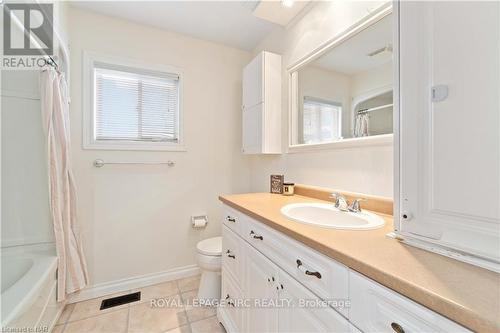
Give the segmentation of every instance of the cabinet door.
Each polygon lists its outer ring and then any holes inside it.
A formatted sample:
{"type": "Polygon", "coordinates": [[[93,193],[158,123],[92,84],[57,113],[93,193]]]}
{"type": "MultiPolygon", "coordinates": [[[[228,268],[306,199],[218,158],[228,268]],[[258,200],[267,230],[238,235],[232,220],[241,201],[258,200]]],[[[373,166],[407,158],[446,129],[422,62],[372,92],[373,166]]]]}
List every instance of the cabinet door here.
{"type": "Polygon", "coordinates": [[[263,96],[264,83],[263,82],[264,79],[263,74],[264,68],[263,64],[264,54],[263,52],[256,57],[244,68],[243,73],[243,108],[247,109],[257,104],[262,103],[264,99],[263,96]]]}
{"type": "Polygon", "coordinates": [[[500,21],[500,1],[474,1],[401,1],[399,5],[400,101],[400,196],[399,229],[401,233],[451,248],[496,262],[500,262],[500,254],[498,250],[500,217],[499,172],[500,131],[499,121],[500,21]]]}
{"type": "Polygon", "coordinates": [[[219,306],[217,310],[219,319],[223,324],[228,333],[238,333],[242,332],[243,324],[243,318],[245,311],[244,307],[241,306],[242,297],[241,292],[232,276],[223,271],[222,276],[222,291],[221,296],[224,302],[222,306],[219,306]]]}
{"type": "Polygon", "coordinates": [[[280,301],[285,299],[284,306],[279,311],[279,332],[289,333],[296,332],[357,332],[356,328],[349,324],[348,320],[333,309],[327,304],[321,301],[320,299],[285,272],[280,269],[280,296],[279,294],[280,301]]]}
{"type": "Polygon", "coordinates": [[[264,256],[250,246],[246,245],[245,253],[246,252],[245,264],[246,271],[244,280],[245,282],[245,299],[249,301],[250,305],[246,312],[246,332],[250,333],[255,332],[263,333],[268,332],[277,332],[278,326],[278,312],[277,308],[272,306],[266,307],[266,304],[277,301],[277,290],[278,270],[277,266],[270,261],[264,256]]]}
{"type": "Polygon", "coordinates": [[[227,227],[223,225],[222,236],[222,268],[225,273],[231,274],[233,278],[238,279],[241,275],[242,267],[244,267],[244,256],[241,250],[241,238],[238,236],[227,227]]]}
{"type": "Polygon", "coordinates": [[[243,109],[243,152],[248,154],[257,153],[262,153],[262,147],[263,137],[262,126],[263,104],[262,103],[252,107],[243,109]]]}

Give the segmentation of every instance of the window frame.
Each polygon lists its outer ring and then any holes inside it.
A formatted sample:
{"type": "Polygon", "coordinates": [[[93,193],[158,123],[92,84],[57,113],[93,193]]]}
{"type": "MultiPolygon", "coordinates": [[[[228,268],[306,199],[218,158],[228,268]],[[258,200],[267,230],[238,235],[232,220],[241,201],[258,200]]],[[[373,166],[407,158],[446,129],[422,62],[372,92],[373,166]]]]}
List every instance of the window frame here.
{"type": "Polygon", "coordinates": [[[83,149],[90,150],[125,150],[148,151],[186,151],[184,139],[183,90],[183,72],[179,67],[172,66],[142,63],[137,61],[110,56],[100,55],[95,53],[84,51],[83,56],[83,90],[82,94],[83,114],[83,149]],[[178,142],[168,142],[113,140],[97,140],[95,133],[95,95],[96,97],[94,70],[96,63],[102,63],[117,66],[128,67],[134,69],[172,74],[178,75],[179,79],[178,88],[178,142]]]}
{"type": "Polygon", "coordinates": [[[298,133],[302,136],[302,140],[304,140],[304,119],[305,107],[306,103],[326,105],[333,107],[339,108],[338,112],[337,123],[332,126],[332,129],[336,128],[338,133],[338,137],[331,141],[324,141],[308,143],[298,143],[300,144],[311,145],[329,143],[335,142],[339,140],[343,139],[342,134],[342,118],[344,109],[342,103],[337,101],[328,100],[311,96],[303,96],[302,104],[300,110],[301,116],[298,122],[300,123],[300,128],[297,129],[298,133]]]}

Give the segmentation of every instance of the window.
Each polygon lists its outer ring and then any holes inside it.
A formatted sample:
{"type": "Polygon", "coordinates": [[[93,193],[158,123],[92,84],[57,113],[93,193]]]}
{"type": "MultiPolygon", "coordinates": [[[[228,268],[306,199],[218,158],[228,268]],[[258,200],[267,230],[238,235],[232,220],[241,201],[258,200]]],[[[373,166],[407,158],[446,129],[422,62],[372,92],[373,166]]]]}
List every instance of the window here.
{"type": "Polygon", "coordinates": [[[89,122],[87,131],[86,148],[94,149],[169,150],[182,150],[181,142],[180,109],[180,78],[179,74],[168,71],[153,70],[114,62],[101,61],[95,58],[86,61],[91,94],[83,97],[90,99],[89,122]]]}
{"type": "Polygon", "coordinates": [[[326,101],[305,96],[304,98],[302,124],[302,143],[307,144],[327,142],[332,142],[341,138],[341,123],[342,107],[340,103],[326,101]]]}

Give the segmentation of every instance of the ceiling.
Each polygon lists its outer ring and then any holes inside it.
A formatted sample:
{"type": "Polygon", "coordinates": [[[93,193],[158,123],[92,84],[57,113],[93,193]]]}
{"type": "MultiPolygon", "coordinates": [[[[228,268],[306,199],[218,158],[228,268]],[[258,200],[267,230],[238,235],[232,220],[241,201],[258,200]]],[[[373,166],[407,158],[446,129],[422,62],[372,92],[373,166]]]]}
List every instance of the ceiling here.
{"type": "Polygon", "coordinates": [[[368,54],[392,44],[393,34],[392,30],[393,22],[392,14],[387,16],[331,50],[313,62],[312,65],[318,67],[350,75],[369,70],[378,67],[391,61],[392,59],[392,52],[385,51],[372,57],[368,56],[368,54]]]}
{"type": "Polygon", "coordinates": [[[113,16],[149,25],[206,40],[246,50],[253,50],[263,38],[279,25],[257,17],[252,14],[261,1],[248,1],[119,1],[71,1],[73,6],[90,10],[107,15],[113,16]]]}

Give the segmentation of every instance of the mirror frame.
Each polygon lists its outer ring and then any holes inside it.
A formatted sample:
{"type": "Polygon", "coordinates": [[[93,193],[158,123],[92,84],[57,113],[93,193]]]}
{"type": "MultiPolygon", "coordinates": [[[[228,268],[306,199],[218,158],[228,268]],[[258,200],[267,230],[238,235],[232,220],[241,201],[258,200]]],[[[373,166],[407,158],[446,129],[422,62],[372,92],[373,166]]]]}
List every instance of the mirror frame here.
{"type": "MultiPolygon", "coordinates": [[[[379,7],[369,14],[310,53],[291,65],[287,68],[288,88],[288,142],[287,153],[304,152],[325,149],[334,149],[354,147],[379,146],[392,145],[394,134],[386,134],[355,138],[349,138],[331,142],[318,143],[312,144],[294,144],[294,137],[297,133],[297,119],[293,116],[298,114],[298,70],[322,56],[347,40],[363,31],[389,15],[393,13],[393,6],[390,2],[379,7]]],[[[397,82],[396,71],[394,71],[394,82],[397,82]]]]}

